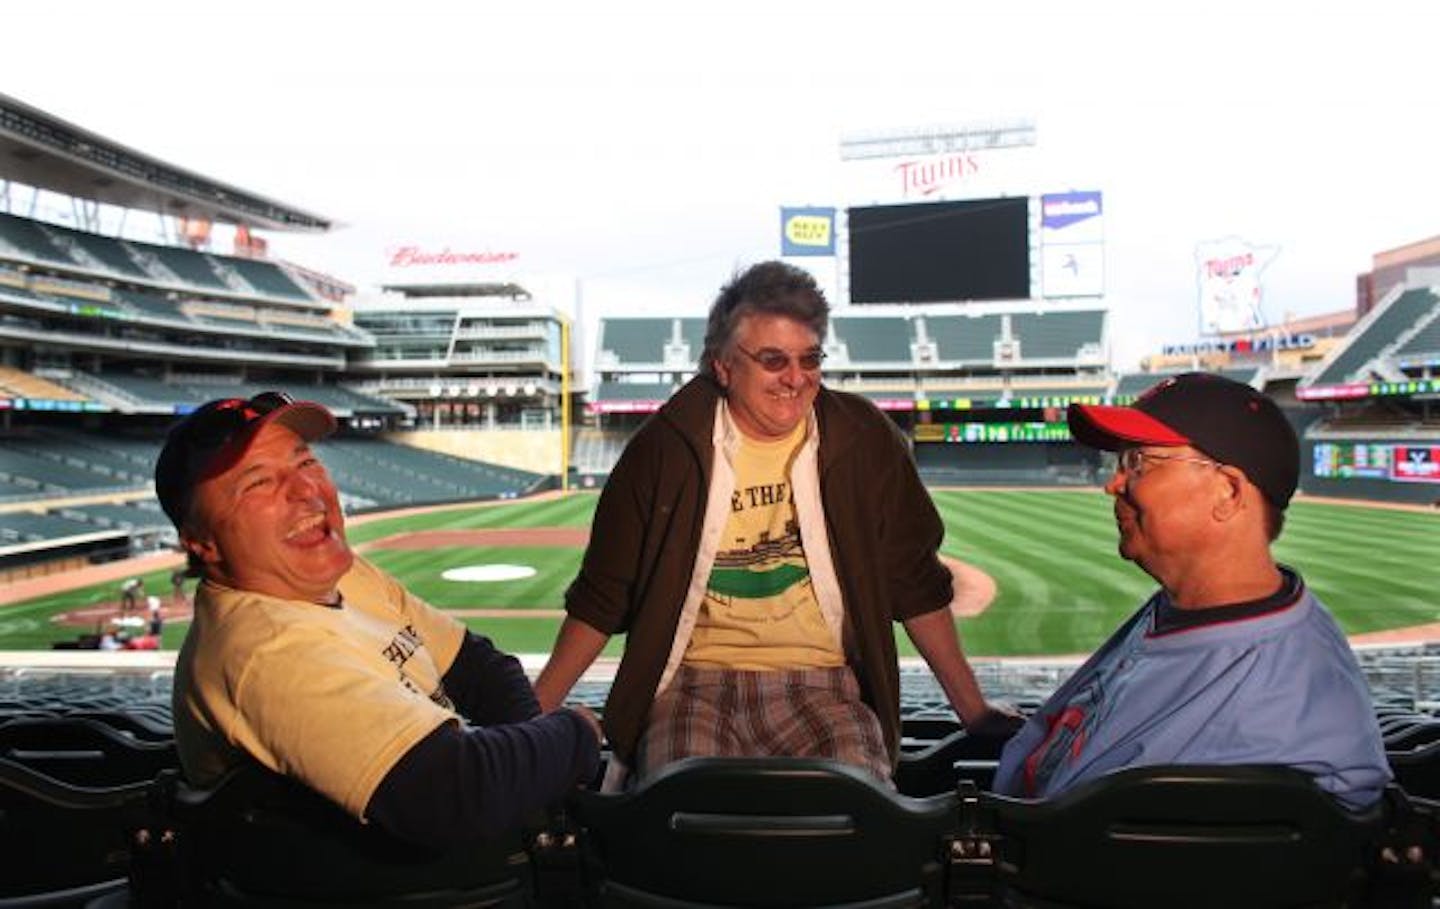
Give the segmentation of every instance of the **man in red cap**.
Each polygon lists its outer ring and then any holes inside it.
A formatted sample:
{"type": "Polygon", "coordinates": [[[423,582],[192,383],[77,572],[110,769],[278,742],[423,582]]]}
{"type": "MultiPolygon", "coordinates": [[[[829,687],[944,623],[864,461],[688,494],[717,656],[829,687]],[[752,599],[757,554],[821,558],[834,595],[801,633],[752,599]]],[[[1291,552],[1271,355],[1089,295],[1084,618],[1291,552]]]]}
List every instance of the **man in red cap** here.
{"type": "Polygon", "coordinates": [[[1321,787],[1354,808],[1373,804],[1391,777],[1367,686],[1344,634],[1294,569],[1275,563],[1270,551],[1298,482],[1299,448],[1295,432],[1274,402],[1251,387],[1213,374],[1190,373],[1164,379],[1130,407],[1071,405],[1067,419],[1076,440],[1118,454],[1118,465],[1105,490],[1113,497],[1121,557],[1133,561],[1162,586],[1046,703],[1005,747],[994,785],[998,793],[1049,798],[1087,779],[1124,767],[1155,764],[1286,764],[1310,772],[1321,787]]]}
{"type": "Polygon", "coordinates": [[[543,716],[518,661],[405,590],[399,583],[350,551],[335,486],[309,444],[333,432],[337,422],[324,407],[270,391],[252,398],[211,401],[173,427],[156,464],[156,493],[202,581],[196,589],[194,618],[177,661],[173,696],[177,746],[186,777],[205,786],[245,759],[297,778],[355,815],[412,841],[438,845],[504,830],[595,774],[600,730],[592,714],[563,708],[543,716]]]}

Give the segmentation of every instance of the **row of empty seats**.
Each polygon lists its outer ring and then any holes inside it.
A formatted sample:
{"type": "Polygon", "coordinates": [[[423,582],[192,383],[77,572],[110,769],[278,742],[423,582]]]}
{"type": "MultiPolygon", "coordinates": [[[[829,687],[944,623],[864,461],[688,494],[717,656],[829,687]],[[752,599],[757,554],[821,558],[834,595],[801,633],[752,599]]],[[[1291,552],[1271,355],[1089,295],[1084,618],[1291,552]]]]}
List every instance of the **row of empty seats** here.
{"type": "Polygon", "coordinates": [[[1436,307],[1428,316],[1428,320],[1395,350],[1395,357],[1399,360],[1409,360],[1422,361],[1432,364],[1440,364],[1440,307],[1436,307]]]}
{"type": "Polygon", "coordinates": [[[360,413],[380,415],[399,415],[405,412],[401,406],[381,398],[335,385],[328,385],[227,381],[219,385],[183,377],[166,378],[116,370],[87,374],[86,379],[137,405],[168,410],[197,407],[211,400],[227,397],[250,397],[263,391],[283,390],[300,400],[313,400],[341,414],[360,413]]]}
{"type": "MultiPolygon", "coordinates": [[[[539,489],[546,479],[541,474],[362,437],[331,437],[315,445],[347,504],[356,508],[519,496],[539,489]]],[[[75,430],[46,429],[17,433],[0,440],[0,500],[23,501],[69,495],[132,492],[148,488],[163,439],[160,435],[91,434],[75,430]]],[[[39,523],[0,513],[0,532],[12,543],[57,538],[108,529],[145,530],[169,526],[150,499],[138,505],[110,506],[96,505],[59,510],[39,523]],[[67,528],[69,533],[49,533],[67,528]]],[[[333,393],[330,401],[344,400],[333,393]]]]}
{"type": "MultiPolygon", "coordinates": [[[[996,342],[1008,338],[1018,352],[1017,360],[1075,360],[1085,349],[1098,350],[1103,341],[1105,314],[1103,310],[974,315],[935,315],[892,317],[865,317],[834,315],[825,345],[832,350],[843,350],[848,364],[894,364],[909,368],[923,363],[990,364],[996,360],[996,342]],[[935,358],[917,359],[915,349],[927,340],[934,345],[935,358]]],[[[705,322],[702,318],[602,318],[598,349],[612,356],[614,366],[671,364],[696,363],[702,351],[705,322]]],[[[827,367],[836,368],[839,360],[832,358],[827,367]]]]}
{"type": "MultiPolygon", "coordinates": [[[[1110,394],[1110,381],[1092,380],[1061,382],[1054,379],[1017,378],[1007,383],[989,377],[976,379],[972,385],[961,379],[945,382],[943,387],[904,387],[902,383],[886,383],[901,386],[874,391],[863,385],[848,386],[841,382],[836,387],[878,400],[924,400],[933,410],[951,406],[951,402],[960,399],[968,402],[967,407],[1006,405],[1013,407],[1037,407],[1054,406],[1074,400],[1098,403],[1110,394]]],[[[623,403],[634,402],[637,406],[665,402],[680,387],[672,382],[635,381],[618,377],[613,380],[603,380],[597,383],[593,398],[600,411],[624,410],[623,403]]],[[[1145,374],[1131,377],[1131,384],[1138,384],[1143,388],[1159,380],[1157,375],[1145,374]]],[[[1253,376],[1254,370],[1245,373],[1253,376]]]]}
{"type": "Polygon", "coordinates": [[[544,478],[539,474],[365,438],[333,438],[317,443],[316,449],[343,494],[382,506],[389,506],[481,498],[514,497],[537,490],[544,478]]]}
{"type": "Polygon", "coordinates": [[[18,544],[60,540],[103,533],[110,529],[91,525],[56,514],[24,512],[7,512],[0,515],[0,548],[18,544]]]}
{"type": "Polygon", "coordinates": [[[0,258],[7,251],[26,259],[162,285],[184,285],[197,290],[218,290],[313,302],[313,297],[274,263],[201,252],[177,247],[112,238],[8,214],[0,213],[0,258]]]}
{"type": "MultiPolygon", "coordinates": [[[[1166,377],[1180,374],[1181,370],[1147,373],[1132,373],[1121,376],[1118,380],[1112,395],[1116,403],[1130,403],[1139,395],[1166,377]]],[[[1237,382],[1252,384],[1259,372],[1255,367],[1212,370],[1217,374],[1237,382]]]]}
{"type": "Polygon", "coordinates": [[[34,400],[69,401],[82,402],[88,400],[85,396],[49,380],[20,369],[9,366],[0,366],[0,397],[22,398],[34,400]]]}
{"type": "MultiPolygon", "coordinates": [[[[167,530],[171,522],[153,502],[140,505],[100,504],[65,507],[45,512],[15,511],[0,513],[0,548],[21,544],[63,541],[80,537],[96,539],[167,530]]],[[[7,494],[0,487],[0,499],[7,494]]]]}
{"type": "MultiPolygon", "coordinates": [[[[898,793],[845,765],[805,759],[693,759],[673,765],[632,791],[609,796],[587,789],[508,835],[435,851],[397,842],[372,826],[362,826],[305,788],[252,766],[243,766],[211,789],[192,788],[179,777],[163,678],[131,676],[128,703],[99,674],[0,676],[0,844],[13,870],[0,878],[0,898],[44,905],[112,898],[110,905],[663,906],[1126,906],[1429,905],[1438,890],[1436,804],[1397,786],[1371,811],[1346,812],[1298,771],[1275,767],[1163,767],[1121,771],[1043,803],[985,791],[1001,742],[969,737],[937,716],[907,715],[905,733],[913,741],[897,775],[898,793]]],[[[1388,740],[1422,754],[1430,717],[1382,713],[1388,740]]]]}
{"type": "Polygon", "coordinates": [[[147,478],[129,473],[119,473],[95,463],[77,463],[58,453],[53,455],[41,444],[37,444],[34,439],[22,437],[8,437],[0,440],[0,479],[36,497],[44,497],[67,493],[94,493],[132,489],[144,484],[147,478]]]}
{"type": "MultiPolygon", "coordinates": [[[[92,285],[79,282],[35,278],[32,287],[16,286],[8,282],[0,283],[0,297],[42,309],[56,309],[68,313],[78,308],[87,320],[105,320],[101,323],[120,329],[147,322],[159,321],[173,327],[192,329],[198,326],[216,326],[257,340],[306,338],[347,347],[365,347],[372,343],[368,335],[349,326],[317,317],[306,319],[288,316],[287,312],[279,309],[253,309],[249,319],[221,318],[206,312],[190,312],[187,303],[174,300],[159,291],[92,285]]],[[[196,305],[203,309],[207,305],[216,308],[228,305],[212,301],[200,301],[196,305]]]]}
{"type": "MultiPolygon", "coordinates": [[[[1350,335],[1321,371],[1305,384],[1329,385],[1350,382],[1370,382],[1378,372],[1374,361],[1396,350],[1402,336],[1435,319],[1440,311],[1440,297],[1432,287],[1408,288],[1383,302],[1350,335]]],[[[1423,339],[1434,339],[1428,329],[1416,334],[1423,339]]],[[[1421,346],[1428,347],[1432,341],[1420,340],[1421,346]]]]}

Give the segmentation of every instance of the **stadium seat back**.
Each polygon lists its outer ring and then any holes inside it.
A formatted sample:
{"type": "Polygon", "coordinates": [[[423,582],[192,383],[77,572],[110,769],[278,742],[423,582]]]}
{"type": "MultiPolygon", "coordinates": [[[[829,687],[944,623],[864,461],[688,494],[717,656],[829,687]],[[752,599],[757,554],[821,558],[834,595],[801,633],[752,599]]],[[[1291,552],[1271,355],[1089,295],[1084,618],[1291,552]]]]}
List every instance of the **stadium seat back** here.
{"type": "Polygon", "coordinates": [[[748,907],[864,905],[868,907],[938,906],[943,895],[947,836],[957,821],[954,795],[920,800],[897,795],[856,768],[824,760],[765,758],[689,758],[666,768],[632,791],[612,796],[580,791],[572,802],[597,903],[607,906],[738,906],[748,907]]]}
{"type": "Polygon", "coordinates": [[[178,767],[178,756],[173,742],[146,742],[94,719],[60,716],[15,719],[0,725],[0,757],[67,783],[85,787],[110,787],[151,781],[163,770],[178,767]]]}
{"type": "Polygon", "coordinates": [[[897,789],[907,796],[924,797],[953,792],[961,779],[969,779],[982,789],[989,788],[998,765],[998,760],[1006,739],[998,736],[972,735],[963,730],[950,734],[926,747],[901,754],[895,772],[894,779],[897,789]]]}
{"type": "Polygon", "coordinates": [[[1160,906],[1322,906],[1347,904],[1360,892],[1382,825],[1382,807],[1356,813],[1345,809],[1299,770],[1279,766],[1137,767],[1091,781],[1050,800],[1024,800],[984,793],[980,799],[981,825],[995,833],[997,883],[1008,905],[1143,907],[1160,906]]]}
{"type": "Polygon", "coordinates": [[[128,706],[105,709],[89,709],[66,712],[65,717],[72,719],[89,719],[103,724],[115,730],[129,735],[140,742],[164,744],[174,741],[173,723],[158,719],[148,711],[138,706],[128,706]]]}
{"type": "Polygon", "coordinates": [[[132,834],[144,825],[147,791],[146,783],[104,788],[86,788],[69,785],[11,761],[0,759],[0,854],[5,872],[0,873],[0,905],[68,905],[67,897],[75,902],[125,888],[132,834]]]}
{"type": "Polygon", "coordinates": [[[1386,757],[1396,780],[1408,794],[1427,799],[1440,799],[1440,741],[1433,741],[1411,747],[1401,746],[1394,748],[1386,745],[1386,757]]]}
{"type": "Polygon", "coordinates": [[[179,840],[180,889],[192,904],[240,906],[525,906],[531,887],[529,860],[518,834],[437,851],[403,842],[370,825],[361,824],[325,798],[298,783],[250,764],[232,771],[211,790],[194,789],[173,778],[167,782],[163,809],[179,840]]]}

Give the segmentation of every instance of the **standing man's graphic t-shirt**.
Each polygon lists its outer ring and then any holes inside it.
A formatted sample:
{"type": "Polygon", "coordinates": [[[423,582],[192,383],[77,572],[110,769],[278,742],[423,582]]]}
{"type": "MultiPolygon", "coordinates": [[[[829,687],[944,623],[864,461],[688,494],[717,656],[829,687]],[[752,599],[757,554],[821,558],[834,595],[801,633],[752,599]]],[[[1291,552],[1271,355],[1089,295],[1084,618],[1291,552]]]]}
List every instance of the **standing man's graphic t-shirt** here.
{"type": "Polygon", "coordinates": [[[698,668],[757,670],[842,666],[845,662],[838,637],[826,623],[815,596],[801,538],[789,477],[790,467],[804,440],[806,427],[803,421],[789,437],[773,442],[762,442],[743,437],[734,458],[735,483],[728,520],[684,662],[698,668]]]}

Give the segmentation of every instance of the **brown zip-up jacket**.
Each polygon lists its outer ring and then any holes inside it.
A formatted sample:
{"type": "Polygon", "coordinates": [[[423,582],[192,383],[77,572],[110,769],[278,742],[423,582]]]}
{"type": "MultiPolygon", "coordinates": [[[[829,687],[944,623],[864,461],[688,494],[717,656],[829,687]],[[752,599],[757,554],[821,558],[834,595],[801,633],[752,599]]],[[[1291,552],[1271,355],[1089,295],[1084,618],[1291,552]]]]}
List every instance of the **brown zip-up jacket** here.
{"type": "MultiPolygon", "coordinates": [[[[711,438],[719,389],[712,379],[700,375],[687,384],[634,434],[601,493],[581,571],[566,593],[567,614],[607,635],[627,634],[626,646],[602,715],[606,734],[618,758],[631,765],[675,635],[700,542],[714,454],[711,438]]],[[[864,700],[878,715],[893,764],[900,754],[899,675],[893,623],[947,607],[952,597],[951,575],[937,556],[945,529],[918,476],[907,443],[897,426],[865,398],[821,388],[814,404],[819,432],[819,477],[825,520],[851,637],[849,649],[864,700]]]]}

